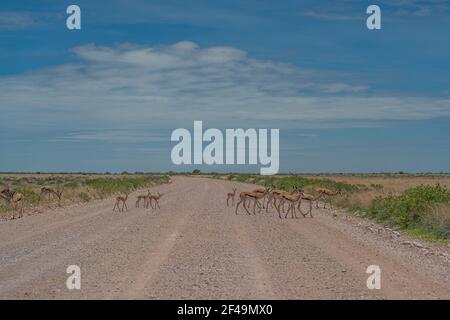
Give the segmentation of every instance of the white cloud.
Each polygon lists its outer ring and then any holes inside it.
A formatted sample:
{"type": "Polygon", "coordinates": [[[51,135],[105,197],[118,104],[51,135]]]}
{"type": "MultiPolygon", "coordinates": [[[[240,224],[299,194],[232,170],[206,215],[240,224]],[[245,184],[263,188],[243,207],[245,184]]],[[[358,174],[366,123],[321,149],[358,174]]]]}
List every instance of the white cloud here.
{"type": "MultiPolygon", "coordinates": [[[[40,70],[25,74],[0,78],[0,109],[2,116],[0,123],[2,127],[33,126],[46,126],[74,130],[85,130],[93,128],[116,128],[129,129],[137,126],[152,128],[173,128],[197,120],[203,120],[207,126],[258,126],[285,127],[320,122],[320,127],[325,122],[332,121],[358,125],[365,121],[394,120],[418,120],[450,115],[450,100],[425,97],[373,96],[366,85],[350,83],[347,78],[334,74],[301,69],[291,65],[253,59],[243,51],[232,47],[201,48],[193,42],[185,41],[173,45],[148,47],[126,44],[113,47],[102,47],[91,44],[72,49],[79,62],[40,70]]],[[[109,139],[109,136],[93,136],[89,134],[77,137],[87,139],[109,139]]]]}
{"type": "Polygon", "coordinates": [[[370,87],[366,86],[352,86],[348,84],[344,83],[332,83],[324,86],[324,91],[328,93],[340,93],[345,92],[354,93],[366,91],[370,87]]]}
{"type": "Polygon", "coordinates": [[[0,13],[0,30],[10,30],[23,29],[28,27],[37,25],[38,23],[32,14],[25,12],[18,12],[4,11],[0,13]]]}

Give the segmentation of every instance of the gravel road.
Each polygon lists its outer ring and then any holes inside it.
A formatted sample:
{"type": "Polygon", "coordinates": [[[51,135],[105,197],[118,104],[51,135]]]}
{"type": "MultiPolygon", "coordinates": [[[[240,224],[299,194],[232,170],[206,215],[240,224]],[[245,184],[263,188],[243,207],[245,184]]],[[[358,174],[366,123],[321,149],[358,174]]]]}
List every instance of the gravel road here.
{"type": "Polygon", "coordinates": [[[160,201],[161,210],[134,208],[135,197],[140,191],[130,195],[127,212],[112,212],[113,198],[48,211],[16,220],[0,222],[0,299],[167,299],[189,298],[198,299],[450,299],[450,263],[438,256],[425,254],[423,249],[403,245],[400,238],[392,239],[369,231],[340,211],[315,210],[313,218],[287,219],[280,220],[276,213],[249,215],[243,212],[235,216],[234,207],[226,207],[226,194],[235,186],[241,191],[253,189],[252,185],[203,178],[173,177],[172,183],[155,187],[151,191],[164,193],[160,201]],[[81,290],[66,289],[66,267],[77,264],[81,270],[81,290]],[[366,285],[367,275],[366,270],[369,265],[378,265],[381,269],[381,290],[369,290],[366,285]]]}

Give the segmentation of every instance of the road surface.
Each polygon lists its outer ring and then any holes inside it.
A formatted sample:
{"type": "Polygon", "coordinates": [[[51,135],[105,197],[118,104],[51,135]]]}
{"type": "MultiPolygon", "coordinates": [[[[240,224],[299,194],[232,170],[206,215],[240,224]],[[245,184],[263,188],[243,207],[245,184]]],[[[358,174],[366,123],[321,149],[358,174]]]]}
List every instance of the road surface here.
{"type": "Polygon", "coordinates": [[[313,218],[287,219],[280,220],[275,212],[250,216],[241,211],[239,215],[235,215],[234,208],[226,206],[226,194],[236,185],[239,191],[250,190],[255,186],[238,183],[204,178],[174,177],[172,183],[152,188],[164,194],[160,201],[161,210],[134,208],[134,200],[139,191],[129,196],[128,212],[112,213],[113,198],[52,210],[15,220],[0,222],[0,299],[7,299],[184,299],[396,299],[424,299],[450,298],[450,263],[432,255],[425,255],[421,250],[402,245],[398,239],[391,240],[369,232],[341,213],[334,217],[330,210],[316,210],[313,218]],[[81,290],[68,290],[66,284],[68,265],[78,265],[81,271],[81,290]],[[365,282],[369,276],[365,271],[370,264],[381,268],[381,290],[369,290],[365,282]]]}

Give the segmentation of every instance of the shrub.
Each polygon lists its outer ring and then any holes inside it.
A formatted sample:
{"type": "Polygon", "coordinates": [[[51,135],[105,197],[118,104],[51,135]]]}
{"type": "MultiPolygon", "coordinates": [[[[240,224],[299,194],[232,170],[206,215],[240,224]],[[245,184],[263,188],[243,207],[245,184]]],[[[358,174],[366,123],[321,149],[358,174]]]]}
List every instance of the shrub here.
{"type": "Polygon", "coordinates": [[[442,226],[435,220],[430,218],[430,214],[438,205],[450,203],[450,193],[446,188],[439,185],[433,186],[420,186],[411,188],[396,196],[390,195],[386,197],[376,197],[367,211],[367,215],[374,218],[380,222],[398,226],[403,229],[412,228],[425,230],[441,237],[448,237],[448,231],[450,228],[450,223],[448,219],[442,226]]]}
{"type": "Polygon", "coordinates": [[[81,201],[85,202],[89,202],[91,199],[91,197],[85,192],[81,192],[78,194],[78,198],[79,197],[81,201]]]}

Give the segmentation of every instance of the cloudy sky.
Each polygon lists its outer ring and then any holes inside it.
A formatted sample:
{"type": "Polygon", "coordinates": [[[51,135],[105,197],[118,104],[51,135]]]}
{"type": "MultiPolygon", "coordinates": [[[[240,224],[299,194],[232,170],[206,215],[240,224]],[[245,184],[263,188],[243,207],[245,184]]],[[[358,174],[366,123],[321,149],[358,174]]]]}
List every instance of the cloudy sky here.
{"type": "MultiPolygon", "coordinates": [[[[0,6],[0,171],[146,171],[191,170],[195,167],[174,167],[170,159],[170,133],[180,126],[192,130],[193,120],[203,120],[204,127],[229,128],[280,128],[280,168],[282,172],[311,172],[450,171],[450,41],[446,40],[450,31],[450,2],[441,0],[346,1],[139,1],[2,1],[0,6]],[[369,31],[366,26],[366,6],[377,3],[382,9],[382,30],[369,31]],[[78,3],[82,12],[82,30],[70,31],[66,28],[66,7],[78,3]]],[[[219,171],[250,171],[258,168],[230,166],[201,169],[219,171]]]]}

